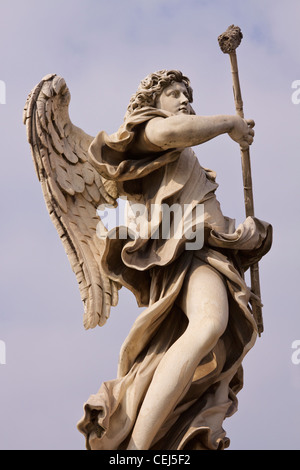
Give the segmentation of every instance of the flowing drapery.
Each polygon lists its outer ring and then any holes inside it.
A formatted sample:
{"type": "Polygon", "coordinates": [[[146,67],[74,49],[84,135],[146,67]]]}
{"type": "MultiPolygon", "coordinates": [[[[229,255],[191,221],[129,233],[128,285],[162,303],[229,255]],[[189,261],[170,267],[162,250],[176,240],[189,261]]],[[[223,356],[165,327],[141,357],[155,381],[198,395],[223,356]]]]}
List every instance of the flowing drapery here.
{"type": "MultiPolygon", "coordinates": [[[[133,112],[116,133],[110,136],[103,132],[99,133],[90,146],[90,161],[105,178],[115,180],[118,185],[119,194],[127,197],[131,204],[140,203],[147,209],[144,214],[139,214],[139,224],[146,236],[134,238],[119,236],[121,228],[117,228],[107,235],[103,266],[108,276],[128,288],[135,294],[138,305],[147,307],[136,319],[121,349],[117,379],[102,384],[98,392],[90,397],[84,407],[84,415],[78,425],[79,430],[86,436],[87,449],[126,449],[138,413],[154,373],[163,355],[184,331],[187,325],[187,318],[176,303],[188,271],[195,257],[222,275],[227,287],[229,303],[229,319],[227,328],[215,347],[201,362],[196,369],[191,384],[184,390],[178,403],[157,434],[152,436],[151,449],[224,449],[230,444],[222,425],[224,420],[237,410],[237,394],[243,385],[242,360],[255,343],[257,330],[249,305],[251,293],[244,280],[244,270],[257,261],[270,249],[272,230],[270,225],[251,216],[236,228],[233,220],[223,215],[215,193],[217,186],[214,172],[201,166],[192,149],[172,149],[168,151],[160,151],[149,143],[143,152],[135,150],[138,133],[148,120],[158,116],[167,118],[170,114],[150,107],[133,112]],[[189,207],[194,234],[203,230],[204,246],[187,249],[189,227],[185,225],[181,237],[171,236],[167,238],[154,236],[161,229],[163,204],[185,206],[189,207]],[[228,398],[225,402],[218,392],[224,383],[228,384],[228,398]],[[196,209],[199,204],[204,204],[204,218],[197,218],[196,209]]],[[[176,233],[175,219],[170,219],[170,234],[176,233]]]]}

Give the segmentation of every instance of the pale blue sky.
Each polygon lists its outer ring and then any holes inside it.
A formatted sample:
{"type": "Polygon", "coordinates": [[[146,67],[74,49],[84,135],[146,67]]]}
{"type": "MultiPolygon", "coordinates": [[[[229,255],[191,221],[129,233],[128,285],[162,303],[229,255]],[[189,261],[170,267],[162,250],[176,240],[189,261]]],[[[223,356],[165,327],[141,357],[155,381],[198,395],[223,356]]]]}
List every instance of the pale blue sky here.
{"type": "MultiPolygon", "coordinates": [[[[291,364],[292,342],[300,338],[300,319],[298,297],[300,252],[299,247],[299,142],[300,106],[292,103],[292,81],[300,79],[299,26],[300,5],[298,0],[285,2],[270,0],[242,2],[235,0],[202,1],[192,0],[51,0],[0,0],[0,79],[6,82],[6,105],[0,105],[1,193],[1,307],[0,340],[6,343],[6,365],[0,365],[0,449],[84,449],[84,440],[75,427],[81,417],[83,403],[104,381],[115,377],[120,346],[138,312],[134,297],[123,289],[117,306],[105,327],[86,332],[82,325],[82,306],[76,281],[58,236],[45,208],[40,185],[36,178],[22,120],[22,111],[28,94],[45,74],[56,73],[64,77],[71,91],[70,115],[73,122],[93,136],[102,129],[113,133],[121,123],[130,97],[144,76],[162,68],[178,68],[190,77],[194,91],[194,107],[198,114],[234,114],[229,59],[220,52],[216,37],[231,24],[240,25],[244,35],[238,54],[245,114],[256,121],[256,138],[251,151],[256,216],[274,224],[274,248],[260,263],[265,331],[244,362],[245,386],[239,395],[239,412],[224,423],[232,449],[300,449],[299,421],[300,365],[291,364]]],[[[239,148],[226,135],[195,149],[202,165],[215,169],[219,183],[218,196],[224,213],[240,222],[244,217],[243,197],[239,148]]]]}

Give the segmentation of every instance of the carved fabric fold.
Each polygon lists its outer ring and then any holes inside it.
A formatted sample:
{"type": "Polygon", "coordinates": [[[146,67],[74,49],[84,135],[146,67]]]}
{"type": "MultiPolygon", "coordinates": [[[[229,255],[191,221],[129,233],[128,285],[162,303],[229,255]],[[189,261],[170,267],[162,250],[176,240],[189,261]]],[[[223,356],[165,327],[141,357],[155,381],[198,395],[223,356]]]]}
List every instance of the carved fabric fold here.
{"type": "MultiPolygon", "coordinates": [[[[127,287],[135,294],[138,304],[147,307],[136,319],[121,349],[118,376],[115,380],[103,383],[98,393],[91,396],[84,407],[84,415],[77,428],[85,435],[88,449],[126,449],[142,402],[157,366],[165,353],[184,331],[187,325],[187,318],[176,303],[184,281],[192,262],[195,257],[221,274],[227,286],[229,303],[229,320],[226,330],[215,347],[201,362],[196,369],[192,381],[158,433],[152,436],[151,449],[171,450],[176,449],[224,449],[230,444],[222,425],[225,417],[231,416],[237,409],[237,394],[243,386],[243,375],[242,362],[245,355],[254,345],[257,334],[257,328],[249,307],[250,291],[244,280],[244,270],[263,256],[270,249],[272,237],[272,227],[265,222],[249,216],[236,230],[234,220],[223,215],[215,193],[218,186],[213,170],[204,169],[191,149],[173,149],[163,152],[155,151],[149,147],[148,151],[138,154],[132,150],[140,127],[155,116],[168,117],[167,113],[149,107],[132,114],[112,137],[100,132],[91,145],[89,153],[89,160],[105,178],[117,181],[119,194],[128,197],[132,204],[137,201],[149,208],[154,204],[160,207],[164,204],[189,204],[193,209],[199,204],[204,204],[204,244],[201,249],[187,250],[185,233],[179,240],[173,237],[167,239],[146,237],[133,240],[107,237],[102,267],[110,278],[127,287]],[[228,401],[219,401],[218,392],[226,383],[228,388],[228,401]]],[[[154,215],[154,220],[149,220],[149,213],[139,222],[146,226],[151,223],[157,231],[162,223],[161,215],[154,215]]],[[[192,222],[197,229],[198,221],[196,217],[192,222]]]]}

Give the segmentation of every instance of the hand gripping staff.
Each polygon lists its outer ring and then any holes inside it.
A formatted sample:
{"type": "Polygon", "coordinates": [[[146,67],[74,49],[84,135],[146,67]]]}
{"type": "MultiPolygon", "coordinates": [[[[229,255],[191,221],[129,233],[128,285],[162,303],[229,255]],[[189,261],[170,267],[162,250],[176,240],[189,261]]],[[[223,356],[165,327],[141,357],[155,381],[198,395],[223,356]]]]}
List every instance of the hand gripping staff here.
{"type": "MultiPolygon", "coordinates": [[[[244,119],[243,104],[239,79],[238,66],[237,62],[236,49],[239,45],[243,37],[241,30],[238,26],[231,25],[225,32],[218,37],[219,45],[223,53],[229,54],[230,59],[233,84],[233,89],[235,104],[236,114],[244,119]]],[[[246,217],[250,216],[254,216],[254,208],[251,169],[249,148],[245,149],[240,148],[241,154],[243,180],[246,217]]],[[[259,275],[259,267],[257,262],[250,267],[252,297],[251,298],[252,313],[256,321],[259,335],[260,337],[263,330],[262,306],[261,299],[259,275]]]]}

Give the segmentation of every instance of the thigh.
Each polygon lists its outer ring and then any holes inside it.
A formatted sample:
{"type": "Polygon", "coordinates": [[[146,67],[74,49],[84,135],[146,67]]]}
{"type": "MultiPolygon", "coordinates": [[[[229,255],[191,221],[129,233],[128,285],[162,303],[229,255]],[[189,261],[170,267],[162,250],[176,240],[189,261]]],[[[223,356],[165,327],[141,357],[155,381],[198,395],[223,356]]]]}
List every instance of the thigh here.
{"type": "Polygon", "coordinates": [[[179,305],[186,315],[190,324],[196,327],[202,325],[204,320],[209,323],[219,330],[220,335],[225,330],[228,320],[228,294],[226,285],[222,275],[218,273],[215,269],[195,257],[185,280],[181,294],[178,300],[179,305]]]}

